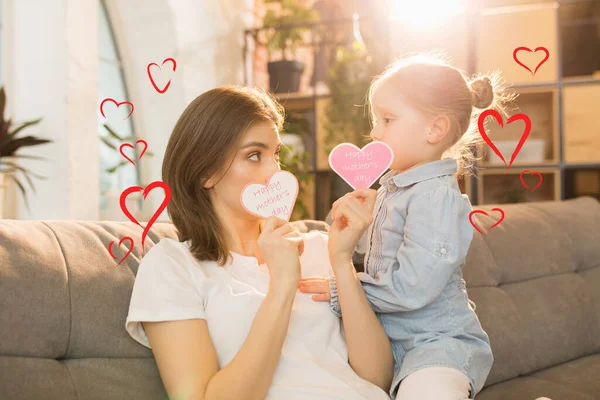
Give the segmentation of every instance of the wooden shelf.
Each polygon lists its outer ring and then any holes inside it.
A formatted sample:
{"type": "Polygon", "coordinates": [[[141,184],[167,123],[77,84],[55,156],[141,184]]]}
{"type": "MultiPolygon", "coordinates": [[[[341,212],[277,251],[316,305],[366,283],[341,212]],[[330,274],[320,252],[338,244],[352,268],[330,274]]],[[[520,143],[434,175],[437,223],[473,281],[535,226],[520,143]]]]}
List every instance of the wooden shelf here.
{"type": "Polygon", "coordinates": [[[311,94],[304,92],[300,93],[275,94],[275,99],[288,111],[299,111],[308,110],[312,109],[313,105],[313,100],[320,101],[325,99],[329,99],[329,95],[320,95],[314,96],[311,94]]]}
{"type": "MultiPolygon", "coordinates": [[[[558,89],[545,89],[529,88],[516,91],[519,95],[514,104],[509,104],[510,114],[524,113],[530,118],[532,127],[528,137],[512,165],[516,167],[523,166],[545,166],[558,164],[559,135],[558,130],[558,89]],[[538,159],[535,153],[541,153],[537,148],[536,141],[545,147],[541,155],[543,159],[538,159]]],[[[488,117],[489,120],[486,131],[488,135],[499,149],[507,163],[509,163],[513,152],[524,131],[525,121],[515,121],[507,125],[505,120],[503,129],[492,117],[488,117]]],[[[480,148],[480,153],[484,158],[478,164],[482,167],[496,167],[505,168],[504,164],[488,145],[484,144],[480,148]]]]}
{"type": "Polygon", "coordinates": [[[459,179],[458,182],[461,193],[469,195],[472,193],[473,189],[472,181],[472,177],[468,176],[470,177],[464,178],[459,179]]]}
{"type": "Polygon", "coordinates": [[[560,40],[562,44],[561,53],[561,60],[563,75],[564,79],[582,80],[583,79],[593,79],[594,72],[600,73],[600,35],[597,27],[598,21],[595,1],[581,1],[583,2],[562,3],[559,9],[560,29],[560,40]]]}
{"type": "Polygon", "coordinates": [[[567,183],[565,188],[566,198],[571,198],[588,195],[598,198],[600,201],[600,166],[594,166],[596,167],[588,168],[570,169],[565,172],[566,177],[565,182],[567,183]]]}
{"type": "MultiPolygon", "coordinates": [[[[479,147],[479,153],[485,159],[489,153],[491,162],[483,161],[478,164],[477,176],[458,180],[461,192],[468,195],[475,204],[500,204],[512,202],[557,200],[588,194],[600,197],[600,119],[596,118],[600,96],[600,38],[596,33],[590,5],[574,5],[542,0],[484,0],[472,15],[462,14],[438,23],[435,30],[426,31],[408,22],[395,21],[389,25],[388,61],[411,51],[443,50],[450,56],[452,65],[469,72],[486,73],[499,70],[503,78],[519,95],[515,103],[509,106],[509,115],[524,113],[531,119],[532,129],[528,139],[509,169],[487,145],[479,147]],[[534,75],[512,59],[516,47],[527,47],[533,50],[542,46],[548,49],[550,56],[534,75]],[[535,140],[544,140],[545,148],[540,158],[526,156],[535,140]],[[536,191],[531,190],[539,182],[535,175],[523,174],[528,189],[521,184],[520,176],[523,170],[542,173],[543,183],[536,191]],[[481,10],[487,6],[502,6],[497,8],[481,10]]],[[[306,191],[306,204],[310,211],[310,218],[323,219],[332,202],[349,187],[329,169],[328,154],[324,151],[326,115],[325,111],[331,100],[329,93],[300,92],[274,95],[287,111],[302,112],[311,120],[312,137],[305,147],[315,158],[311,166],[315,180],[306,191]]],[[[501,127],[490,117],[487,133],[494,142],[515,141],[515,146],[505,145],[504,158],[508,164],[525,125],[521,120],[501,127]]],[[[533,70],[546,53],[518,52],[519,59],[533,70]]],[[[306,84],[309,75],[302,77],[306,84]]]]}
{"type": "Polygon", "coordinates": [[[600,163],[600,121],[598,118],[598,109],[600,102],[600,84],[592,85],[577,85],[565,87],[563,89],[564,131],[564,158],[567,163],[600,163]]]}
{"type": "Polygon", "coordinates": [[[496,9],[483,11],[477,21],[477,60],[476,71],[483,73],[500,69],[505,80],[514,84],[524,84],[548,82],[556,82],[558,78],[558,62],[557,55],[558,45],[557,22],[557,3],[539,3],[525,6],[496,9]],[[518,59],[532,70],[544,59],[545,53],[541,51],[532,51],[541,46],[547,48],[550,56],[534,75],[516,62],[513,58],[513,51],[519,47],[528,47],[532,52],[522,51],[518,52],[518,59]]]}
{"type": "Polygon", "coordinates": [[[567,77],[563,77],[562,81],[564,86],[572,85],[585,84],[600,84],[600,70],[592,75],[572,76],[567,77]]]}
{"type": "MultiPolygon", "coordinates": [[[[558,164],[552,161],[545,162],[539,163],[532,163],[520,162],[516,161],[512,164],[511,168],[515,169],[532,169],[539,168],[558,167],[558,164]]],[[[479,167],[479,171],[486,171],[505,170],[508,168],[504,164],[496,165],[484,163],[480,163],[478,167],[479,167]]]]}
{"type": "Polygon", "coordinates": [[[531,174],[523,174],[523,180],[528,188],[523,185],[520,178],[522,170],[512,168],[508,170],[494,170],[480,171],[479,175],[478,194],[479,204],[502,204],[522,202],[560,200],[560,189],[559,180],[560,176],[558,168],[540,168],[533,172],[539,172],[542,176],[542,183],[537,189],[533,190],[539,182],[539,176],[531,174]]]}

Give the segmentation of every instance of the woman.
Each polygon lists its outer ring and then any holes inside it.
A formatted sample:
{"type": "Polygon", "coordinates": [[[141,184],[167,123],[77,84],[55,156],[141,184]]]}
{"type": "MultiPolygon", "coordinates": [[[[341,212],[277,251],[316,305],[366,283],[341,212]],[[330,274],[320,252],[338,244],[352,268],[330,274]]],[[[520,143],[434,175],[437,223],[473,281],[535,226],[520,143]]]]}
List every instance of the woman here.
{"type": "Polygon", "coordinates": [[[331,226],[329,237],[316,231],[301,236],[284,220],[272,217],[264,221],[248,213],[240,203],[241,192],[247,183],[266,183],[271,175],[279,169],[280,130],[283,122],[282,110],[269,96],[255,89],[227,87],[211,90],[199,96],[185,110],[176,124],[168,143],[163,163],[162,179],[173,190],[168,212],[178,232],[179,241],[165,237],[148,252],[138,268],[126,324],[127,331],[135,340],[152,349],[165,388],[170,399],[387,399],[393,371],[393,358],[389,341],[367,300],[351,263],[353,249],[370,222],[374,199],[369,193],[364,201],[348,201],[338,207],[344,218],[331,226]],[[355,309],[343,322],[329,311],[329,304],[312,301],[310,295],[297,291],[300,277],[327,275],[336,272],[339,287],[343,287],[342,307],[355,309]]]}

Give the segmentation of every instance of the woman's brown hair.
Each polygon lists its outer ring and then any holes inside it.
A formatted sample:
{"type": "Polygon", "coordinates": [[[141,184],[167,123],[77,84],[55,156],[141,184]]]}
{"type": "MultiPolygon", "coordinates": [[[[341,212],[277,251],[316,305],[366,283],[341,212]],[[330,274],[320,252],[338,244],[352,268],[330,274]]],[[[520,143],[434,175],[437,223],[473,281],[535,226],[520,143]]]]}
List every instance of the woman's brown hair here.
{"type": "Polygon", "coordinates": [[[229,250],[225,239],[223,227],[216,214],[210,198],[210,190],[203,186],[214,174],[224,173],[229,167],[241,139],[250,126],[256,122],[272,121],[280,131],[283,124],[283,108],[266,93],[260,89],[234,86],[224,86],[207,91],[196,98],[187,106],[175,125],[168,142],[162,165],[162,180],[170,187],[172,194],[167,211],[177,230],[179,241],[191,241],[191,253],[199,260],[217,261],[219,265],[223,265],[230,259],[229,250]]]}

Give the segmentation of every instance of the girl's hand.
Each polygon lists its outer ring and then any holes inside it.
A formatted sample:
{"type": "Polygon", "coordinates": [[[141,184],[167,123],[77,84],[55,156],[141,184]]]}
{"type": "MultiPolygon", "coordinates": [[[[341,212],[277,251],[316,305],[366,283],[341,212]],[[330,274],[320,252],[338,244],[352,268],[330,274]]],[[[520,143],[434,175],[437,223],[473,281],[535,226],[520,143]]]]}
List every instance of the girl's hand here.
{"type": "Polygon", "coordinates": [[[330,295],[329,277],[313,277],[309,278],[301,278],[298,286],[299,290],[304,293],[313,293],[312,299],[315,301],[329,302],[331,298],[330,295]]]}
{"type": "Polygon", "coordinates": [[[373,211],[377,193],[374,189],[356,189],[335,201],[332,208],[332,214],[333,222],[330,228],[329,233],[328,249],[331,263],[335,268],[335,260],[344,260],[351,261],[353,253],[362,235],[372,222],[373,216],[373,211]]]}
{"type": "Polygon", "coordinates": [[[273,216],[268,218],[258,239],[257,244],[268,268],[270,275],[270,280],[274,287],[287,289],[295,291],[301,275],[300,262],[299,258],[303,251],[304,247],[303,239],[300,233],[294,230],[288,222],[279,218],[273,216]]]}

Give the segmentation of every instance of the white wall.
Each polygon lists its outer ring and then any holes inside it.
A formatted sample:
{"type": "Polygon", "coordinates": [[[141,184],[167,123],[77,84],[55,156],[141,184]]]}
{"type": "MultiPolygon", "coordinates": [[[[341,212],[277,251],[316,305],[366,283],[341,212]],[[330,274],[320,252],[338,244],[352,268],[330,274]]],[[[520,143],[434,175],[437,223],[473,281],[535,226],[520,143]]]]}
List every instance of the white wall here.
{"type": "Polygon", "coordinates": [[[48,180],[34,180],[37,194],[29,190],[28,198],[31,212],[27,211],[21,196],[10,195],[12,208],[4,217],[24,219],[98,219],[98,151],[95,122],[97,65],[97,5],[95,0],[5,0],[6,21],[4,54],[5,60],[4,80],[6,85],[8,101],[8,113],[15,121],[20,122],[42,117],[43,121],[37,126],[22,132],[54,140],[53,143],[27,149],[21,153],[46,157],[45,161],[23,159],[20,165],[37,174],[47,176],[48,180]]]}
{"type": "MultiPolygon", "coordinates": [[[[252,24],[253,0],[133,0],[125,1],[109,0],[107,4],[119,46],[131,98],[136,107],[135,129],[138,135],[147,140],[150,150],[156,155],[152,158],[143,158],[142,180],[149,183],[161,179],[161,167],[165,148],[175,122],[186,106],[196,97],[205,91],[220,85],[243,83],[243,60],[242,56],[243,30],[252,24]],[[169,56],[177,60],[177,68],[168,91],[160,95],[152,86],[146,72],[147,65],[152,62],[159,64],[169,56]]],[[[165,197],[158,188],[149,195],[150,201],[144,201],[145,219],[149,219],[165,197]]],[[[166,211],[161,215],[160,220],[168,220],[166,211]]],[[[166,63],[165,68],[171,67],[171,63],[166,63]]]]}
{"type": "MultiPolygon", "coordinates": [[[[37,161],[34,171],[51,176],[48,181],[36,182],[37,195],[29,193],[32,213],[26,212],[19,194],[13,218],[26,219],[98,219],[99,189],[99,173],[97,125],[97,86],[98,0],[2,0],[8,2],[12,30],[9,53],[12,58],[5,75],[10,96],[13,102],[10,109],[19,121],[44,116],[44,124],[35,133],[44,134],[58,142],[36,148],[35,153],[51,158],[45,163],[37,161]]],[[[253,0],[107,0],[107,6],[120,51],[130,98],[135,106],[134,128],[138,136],[146,140],[155,157],[144,157],[140,163],[143,184],[161,180],[161,168],[164,150],[174,124],[186,105],[201,93],[218,85],[243,83],[242,31],[252,23],[253,0]],[[146,68],[151,61],[160,64],[167,56],[176,59],[177,67],[169,90],[163,94],[156,92],[148,79],[146,68]]],[[[146,220],[165,198],[158,190],[152,192],[144,204],[146,220]]],[[[169,219],[165,211],[160,220],[169,219]]]]}

